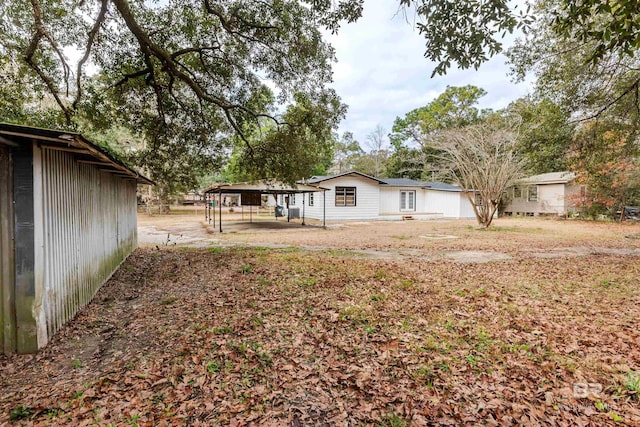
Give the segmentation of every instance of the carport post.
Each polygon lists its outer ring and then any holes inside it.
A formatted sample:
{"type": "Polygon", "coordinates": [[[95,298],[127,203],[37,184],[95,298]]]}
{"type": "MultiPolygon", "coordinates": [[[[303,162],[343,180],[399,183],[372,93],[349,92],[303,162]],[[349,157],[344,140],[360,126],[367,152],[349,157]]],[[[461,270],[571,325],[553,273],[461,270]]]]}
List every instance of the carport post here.
{"type": "Polygon", "coordinates": [[[326,191],[323,191],[323,228],[327,229],[326,228],[326,191]]]}
{"type": "Polygon", "coordinates": [[[305,223],[305,199],[306,193],[302,193],[302,199],[303,209],[302,224],[304,227],[305,223]]]}
{"type": "Polygon", "coordinates": [[[222,232],[222,192],[223,191],[219,190],[219,230],[221,234],[222,232]]]}
{"type": "MultiPolygon", "coordinates": [[[[213,226],[215,230],[216,222],[215,201],[215,198],[213,194],[214,193],[211,193],[211,197],[209,209],[210,209],[210,212],[213,212],[213,226]]],[[[211,218],[211,213],[210,216],[211,218]]]]}

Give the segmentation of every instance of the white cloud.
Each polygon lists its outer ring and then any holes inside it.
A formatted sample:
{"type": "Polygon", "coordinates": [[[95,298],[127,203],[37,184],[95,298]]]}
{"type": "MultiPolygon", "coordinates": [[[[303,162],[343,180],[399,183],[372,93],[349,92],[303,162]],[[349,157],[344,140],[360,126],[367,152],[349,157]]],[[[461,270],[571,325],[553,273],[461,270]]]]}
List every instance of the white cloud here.
{"type": "Polygon", "coordinates": [[[480,108],[503,108],[510,102],[528,93],[531,84],[513,84],[507,74],[508,70],[503,56],[497,56],[480,67],[479,71],[451,69],[446,76],[430,77],[435,64],[424,58],[424,39],[401,14],[396,14],[397,10],[393,2],[377,0],[366,0],[363,15],[356,23],[342,26],[338,35],[327,35],[327,39],[335,48],[338,61],[334,66],[334,81],[333,86],[349,108],[346,119],[341,124],[340,132],[348,130],[353,132],[356,139],[362,143],[379,123],[389,132],[395,118],[431,101],[448,86],[461,86],[472,84],[483,88],[489,93],[480,100],[480,108]]]}

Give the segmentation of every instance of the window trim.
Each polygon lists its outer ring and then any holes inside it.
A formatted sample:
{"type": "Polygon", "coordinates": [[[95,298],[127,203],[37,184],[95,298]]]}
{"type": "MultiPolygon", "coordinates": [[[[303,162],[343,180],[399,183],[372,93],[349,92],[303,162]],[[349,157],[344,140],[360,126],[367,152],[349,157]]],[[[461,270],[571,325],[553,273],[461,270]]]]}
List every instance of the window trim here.
{"type": "Polygon", "coordinates": [[[414,190],[400,190],[400,196],[399,204],[400,212],[415,212],[416,210],[416,191],[414,190]],[[412,202],[412,206],[408,207],[403,208],[402,203],[403,199],[402,198],[403,193],[407,194],[406,195],[405,197],[406,205],[408,206],[409,196],[408,198],[409,192],[413,194],[412,202]]]}
{"type": "Polygon", "coordinates": [[[522,198],[522,187],[517,185],[516,184],[513,188],[513,197],[514,199],[518,199],[522,198]],[[517,195],[516,193],[517,191],[517,195]]]}
{"type": "Polygon", "coordinates": [[[539,201],[539,197],[538,186],[536,185],[532,185],[527,188],[527,201],[532,202],[537,202],[539,201]],[[532,189],[535,189],[534,193],[536,194],[532,195],[532,189]]]}
{"type": "Polygon", "coordinates": [[[312,193],[308,193],[308,206],[314,206],[314,197],[315,199],[314,193],[310,192],[312,193]]]}
{"type": "Polygon", "coordinates": [[[334,200],[336,207],[353,207],[357,206],[357,190],[355,186],[336,186],[334,190],[335,195],[334,200]],[[347,201],[348,191],[353,189],[353,204],[348,204],[347,201]],[[344,202],[343,204],[338,203],[338,197],[342,195],[344,202]]]}

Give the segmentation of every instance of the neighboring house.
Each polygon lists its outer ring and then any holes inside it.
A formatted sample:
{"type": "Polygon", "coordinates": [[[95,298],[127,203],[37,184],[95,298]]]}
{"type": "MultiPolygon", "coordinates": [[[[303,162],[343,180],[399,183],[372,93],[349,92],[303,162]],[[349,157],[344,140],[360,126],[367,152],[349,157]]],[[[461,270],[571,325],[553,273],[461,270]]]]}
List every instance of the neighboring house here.
{"type": "Polygon", "coordinates": [[[136,187],[138,183],[152,184],[113,156],[76,133],[5,124],[0,124],[0,353],[31,353],[45,345],[51,336],[93,298],[96,292],[137,245],[136,187]]]}
{"type": "Polygon", "coordinates": [[[312,177],[305,183],[329,189],[325,192],[321,191],[304,195],[300,194],[289,200],[289,206],[304,209],[306,218],[311,218],[330,221],[361,220],[398,220],[409,217],[418,219],[435,218],[475,218],[473,207],[460,187],[438,182],[422,182],[404,178],[377,178],[357,172],[346,172],[338,175],[312,177]]]}
{"type": "Polygon", "coordinates": [[[582,186],[575,184],[575,174],[565,171],[559,172],[547,173],[528,177],[519,181],[508,190],[508,201],[504,209],[505,215],[553,215],[566,216],[571,211],[575,210],[575,200],[582,190],[582,186]]]}
{"type": "Polygon", "coordinates": [[[183,194],[179,196],[177,201],[183,205],[198,205],[204,202],[204,196],[197,191],[190,191],[190,192],[183,194]]]}

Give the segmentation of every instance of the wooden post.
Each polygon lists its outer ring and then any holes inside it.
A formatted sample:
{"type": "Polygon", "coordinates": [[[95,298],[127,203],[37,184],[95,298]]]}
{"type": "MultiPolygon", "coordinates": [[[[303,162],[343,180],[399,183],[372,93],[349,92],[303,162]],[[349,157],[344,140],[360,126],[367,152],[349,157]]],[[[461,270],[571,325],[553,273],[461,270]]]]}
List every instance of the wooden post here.
{"type": "Polygon", "coordinates": [[[302,205],[303,203],[302,223],[303,227],[305,224],[305,199],[306,193],[302,193],[302,205]]]}
{"type": "Polygon", "coordinates": [[[10,353],[16,350],[15,300],[14,253],[14,236],[13,187],[13,171],[10,150],[0,143],[0,353],[10,353]]]}
{"type": "Polygon", "coordinates": [[[221,234],[222,232],[222,192],[220,189],[219,194],[219,230],[221,234]]]}

